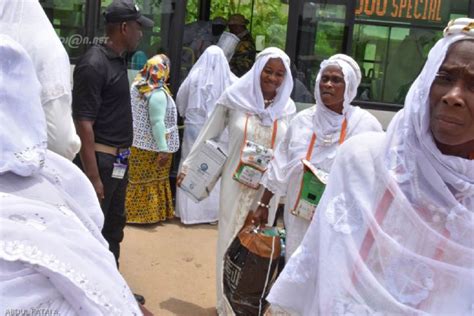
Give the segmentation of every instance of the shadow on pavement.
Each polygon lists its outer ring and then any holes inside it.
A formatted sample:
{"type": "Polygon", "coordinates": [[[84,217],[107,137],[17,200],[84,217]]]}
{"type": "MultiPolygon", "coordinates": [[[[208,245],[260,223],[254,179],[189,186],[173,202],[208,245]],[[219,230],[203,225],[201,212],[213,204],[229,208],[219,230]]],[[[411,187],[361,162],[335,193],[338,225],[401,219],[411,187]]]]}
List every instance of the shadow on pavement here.
{"type": "Polygon", "coordinates": [[[215,307],[208,308],[204,308],[195,304],[184,301],[174,298],[169,298],[169,299],[160,303],[160,308],[164,310],[168,310],[175,315],[180,316],[213,316],[217,315],[215,307]]]}
{"type": "Polygon", "coordinates": [[[175,218],[164,221],[158,223],[148,224],[143,224],[127,223],[127,226],[140,229],[144,231],[153,232],[160,229],[162,227],[166,225],[174,225],[184,229],[190,229],[194,230],[196,229],[203,230],[201,229],[210,230],[217,230],[217,226],[216,224],[212,225],[207,223],[199,224],[197,224],[185,225],[181,223],[179,218],[175,217],[175,218]]]}

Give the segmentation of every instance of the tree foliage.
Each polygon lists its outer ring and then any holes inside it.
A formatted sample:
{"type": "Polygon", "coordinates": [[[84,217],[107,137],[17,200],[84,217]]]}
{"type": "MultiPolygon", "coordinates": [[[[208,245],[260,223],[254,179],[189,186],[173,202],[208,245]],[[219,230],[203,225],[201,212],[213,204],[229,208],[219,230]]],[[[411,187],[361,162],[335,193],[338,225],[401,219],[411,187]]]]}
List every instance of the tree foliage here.
{"type": "MultiPolygon", "coordinates": [[[[279,0],[212,0],[211,5],[211,19],[218,16],[228,18],[231,14],[238,13],[243,14],[250,22],[248,27],[254,38],[259,35],[265,36],[265,47],[274,46],[284,49],[285,45],[287,23],[288,17],[288,5],[279,0]]],[[[196,21],[198,17],[199,0],[187,0],[187,7],[186,23],[196,21]]]]}

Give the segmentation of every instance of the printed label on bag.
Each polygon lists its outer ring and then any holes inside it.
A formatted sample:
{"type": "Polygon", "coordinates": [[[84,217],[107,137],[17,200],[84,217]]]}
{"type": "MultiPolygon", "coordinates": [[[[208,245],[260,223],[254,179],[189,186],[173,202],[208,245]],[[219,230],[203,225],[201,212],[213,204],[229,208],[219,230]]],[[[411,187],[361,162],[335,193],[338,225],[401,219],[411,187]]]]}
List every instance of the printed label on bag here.
{"type": "Polygon", "coordinates": [[[329,174],[319,169],[318,169],[311,165],[306,168],[303,175],[301,192],[297,203],[295,208],[290,212],[294,215],[308,220],[311,220],[322,196],[327,182],[328,175],[329,174]]]}
{"type": "Polygon", "coordinates": [[[121,179],[123,179],[125,175],[127,169],[127,165],[125,164],[118,163],[114,163],[114,166],[112,174],[112,178],[121,179]]]}
{"type": "Polygon", "coordinates": [[[262,171],[258,170],[251,166],[242,164],[238,169],[234,175],[234,179],[241,183],[250,187],[256,189],[259,187],[259,183],[263,175],[262,171]]]}
{"type": "Polygon", "coordinates": [[[257,169],[264,171],[267,167],[272,158],[273,154],[273,150],[266,147],[258,144],[251,141],[247,141],[242,151],[241,160],[245,164],[253,166],[257,169]]]}

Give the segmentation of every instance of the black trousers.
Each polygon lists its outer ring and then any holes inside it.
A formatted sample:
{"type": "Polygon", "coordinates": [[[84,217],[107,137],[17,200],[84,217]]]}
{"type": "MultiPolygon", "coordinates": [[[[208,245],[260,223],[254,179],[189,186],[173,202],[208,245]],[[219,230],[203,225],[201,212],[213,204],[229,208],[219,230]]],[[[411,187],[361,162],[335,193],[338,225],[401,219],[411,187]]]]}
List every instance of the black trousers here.
{"type": "MultiPolygon", "coordinates": [[[[128,181],[128,169],[123,179],[112,178],[112,173],[115,161],[115,156],[106,153],[96,152],[96,157],[100,176],[104,189],[104,198],[101,204],[101,207],[104,214],[104,225],[102,230],[102,234],[109,244],[109,249],[113,254],[116,260],[117,266],[119,266],[120,244],[124,237],[124,229],[126,222],[125,203],[126,193],[126,189],[128,181]]],[[[82,164],[78,154],[74,160],[74,162],[82,169],[82,164]]]]}

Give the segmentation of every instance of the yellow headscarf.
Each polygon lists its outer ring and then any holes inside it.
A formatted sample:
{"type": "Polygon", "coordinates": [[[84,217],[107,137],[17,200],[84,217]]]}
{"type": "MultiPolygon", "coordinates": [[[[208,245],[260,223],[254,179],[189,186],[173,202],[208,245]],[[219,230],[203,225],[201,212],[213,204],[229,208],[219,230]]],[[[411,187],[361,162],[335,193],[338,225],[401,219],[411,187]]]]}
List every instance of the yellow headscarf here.
{"type": "Polygon", "coordinates": [[[166,83],[170,73],[170,63],[169,59],[166,55],[162,54],[158,54],[149,59],[146,63],[142,69],[135,78],[134,83],[137,87],[141,95],[146,99],[152,91],[159,88],[163,88],[169,95],[172,95],[166,83]]]}

